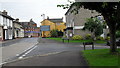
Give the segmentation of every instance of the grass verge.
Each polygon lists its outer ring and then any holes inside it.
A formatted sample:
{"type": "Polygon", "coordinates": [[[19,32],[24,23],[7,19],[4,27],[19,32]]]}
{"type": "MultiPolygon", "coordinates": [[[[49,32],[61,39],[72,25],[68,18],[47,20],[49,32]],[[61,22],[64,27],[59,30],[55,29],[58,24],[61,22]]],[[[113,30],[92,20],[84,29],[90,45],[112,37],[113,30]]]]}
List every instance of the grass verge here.
{"type": "MultiPolygon", "coordinates": [[[[93,40],[70,40],[69,42],[77,43],[90,42],[93,40]]],[[[98,43],[103,44],[107,42],[103,40],[102,40],[97,40],[93,42],[98,43]]],[[[50,39],[58,41],[61,41],[62,43],[62,38],[48,38],[46,39],[50,39]]],[[[66,39],[65,42],[68,42],[66,39]]]]}
{"type": "MultiPolygon", "coordinates": [[[[89,64],[89,66],[118,66],[119,64],[118,65],[120,58],[118,55],[113,55],[109,53],[109,49],[96,49],[94,50],[88,50],[82,51],[83,53],[84,58],[85,57],[89,64]]],[[[119,50],[120,52],[120,49],[118,49],[119,50]]]]}

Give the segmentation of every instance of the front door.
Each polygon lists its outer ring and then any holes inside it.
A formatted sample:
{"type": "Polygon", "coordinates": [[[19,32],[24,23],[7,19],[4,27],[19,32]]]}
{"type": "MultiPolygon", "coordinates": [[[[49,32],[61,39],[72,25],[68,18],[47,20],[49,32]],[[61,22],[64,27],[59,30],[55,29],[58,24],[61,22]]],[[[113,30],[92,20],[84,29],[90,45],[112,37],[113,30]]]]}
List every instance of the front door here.
{"type": "Polygon", "coordinates": [[[5,30],[3,28],[3,40],[5,40],[5,30]]]}

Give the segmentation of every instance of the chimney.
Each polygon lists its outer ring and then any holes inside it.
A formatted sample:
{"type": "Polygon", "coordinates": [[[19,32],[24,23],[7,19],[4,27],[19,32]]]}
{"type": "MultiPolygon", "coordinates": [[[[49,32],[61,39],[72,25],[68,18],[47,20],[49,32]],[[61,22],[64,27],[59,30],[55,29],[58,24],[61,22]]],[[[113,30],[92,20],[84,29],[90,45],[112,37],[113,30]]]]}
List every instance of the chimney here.
{"type": "Polygon", "coordinates": [[[33,21],[31,17],[30,22],[34,22],[33,21]]]}
{"type": "Polygon", "coordinates": [[[6,15],[7,15],[6,9],[5,11],[4,9],[2,13],[6,15]]]}
{"type": "Polygon", "coordinates": [[[63,16],[62,19],[63,21],[63,16]]]}
{"type": "Polygon", "coordinates": [[[47,16],[47,19],[49,19],[49,16],[47,16]]]}
{"type": "Polygon", "coordinates": [[[19,19],[18,18],[14,21],[19,22],[19,19]]]}

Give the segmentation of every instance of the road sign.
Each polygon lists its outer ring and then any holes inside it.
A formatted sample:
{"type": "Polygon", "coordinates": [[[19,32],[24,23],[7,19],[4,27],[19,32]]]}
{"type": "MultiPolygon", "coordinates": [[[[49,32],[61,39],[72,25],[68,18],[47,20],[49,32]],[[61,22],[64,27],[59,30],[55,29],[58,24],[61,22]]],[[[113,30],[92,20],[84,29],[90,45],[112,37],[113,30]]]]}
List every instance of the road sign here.
{"type": "Polygon", "coordinates": [[[40,30],[43,31],[50,31],[50,26],[48,25],[46,26],[40,26],[40,30]]]}

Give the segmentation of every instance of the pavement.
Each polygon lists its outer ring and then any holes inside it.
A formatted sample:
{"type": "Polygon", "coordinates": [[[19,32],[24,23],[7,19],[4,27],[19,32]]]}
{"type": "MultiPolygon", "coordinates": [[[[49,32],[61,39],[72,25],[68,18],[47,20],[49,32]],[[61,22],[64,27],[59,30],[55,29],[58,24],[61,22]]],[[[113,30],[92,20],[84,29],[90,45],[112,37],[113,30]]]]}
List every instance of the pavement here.
{"type": "MultiPolygon", "coordinates": [[[[23,40],[23,38],[15,38],[17,39],[13,39],[4,41],[0,41],[0,45],[1,43],[0,47],[8,46],[13,44],[16,43],[21,42],[19,41],[23,40]]],[[[24,37],[24,39],[25,39],[25,38],[24,37]]]]}
{"type": "Polygon", "coordinates": [[[24,38],[20,39],[16,39],[3,42],[1,43],[6,44],[1,47],[0,48],[1,51],[0,58],[2,58],[2,63],[0,61],[0,64],[5,63],[10,61],[13,60],[18,59],[16,57],[23,53],[25,51],[37,44],[37,38],[24,38]]]}

